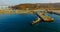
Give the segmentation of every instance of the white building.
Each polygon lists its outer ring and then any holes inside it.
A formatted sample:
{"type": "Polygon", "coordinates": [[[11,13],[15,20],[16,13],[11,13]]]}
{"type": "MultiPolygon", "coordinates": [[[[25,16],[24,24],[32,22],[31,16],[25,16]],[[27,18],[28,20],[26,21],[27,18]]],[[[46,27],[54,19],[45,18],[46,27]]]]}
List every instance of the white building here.
{"type": "Polygon", "coordinates": [[[0,6],[0,9],[8,9],[8,6],[0,6]]]}

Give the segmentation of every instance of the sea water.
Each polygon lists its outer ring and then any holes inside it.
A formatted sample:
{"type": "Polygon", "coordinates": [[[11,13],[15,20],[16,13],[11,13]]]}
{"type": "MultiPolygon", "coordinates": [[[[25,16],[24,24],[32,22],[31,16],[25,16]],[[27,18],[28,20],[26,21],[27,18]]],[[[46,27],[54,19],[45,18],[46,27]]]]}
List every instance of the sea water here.
{"type": "Polygon", "coordinates": [[[50,17],[54,18],[54,22],[49,22],[51,23],[47,22],[41,22],[33,26],[30,25],[30,23],[38,17],[39,16],[37,16],[33,14],[0,14],[0,32],[60,32],[60,16],[58,15],[53,14],[49,14],[50,17]]]}

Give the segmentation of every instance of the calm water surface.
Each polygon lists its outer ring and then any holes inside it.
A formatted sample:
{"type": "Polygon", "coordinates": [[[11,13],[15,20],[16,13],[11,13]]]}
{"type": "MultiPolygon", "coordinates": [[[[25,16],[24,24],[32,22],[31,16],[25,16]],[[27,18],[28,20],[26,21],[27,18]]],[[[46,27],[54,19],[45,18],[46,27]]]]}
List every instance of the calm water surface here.
{"type": "Polygon", "coordinates": [[[56,20],[53,20],[55,21],[51,23],[43,22],[42,22],[33,26],[33,28],[30,24],[30,22],[31,22],[37,18],[37,16],[32,14],[23,14],[25,15],[19,14],[6,14],[8,15],[4,14],[0,14],[0,32],[60,32],[60,16],[59,15],[51,14],[47,14],[56,20]]]}

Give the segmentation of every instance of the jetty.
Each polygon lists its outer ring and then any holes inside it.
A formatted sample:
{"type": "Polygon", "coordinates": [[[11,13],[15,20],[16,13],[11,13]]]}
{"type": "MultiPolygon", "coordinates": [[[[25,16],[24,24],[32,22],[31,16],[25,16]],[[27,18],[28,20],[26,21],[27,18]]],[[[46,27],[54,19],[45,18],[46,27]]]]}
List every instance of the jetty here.
{"type": "Polygon", "coordinates": [[[34,22],[33,20],[32,25],[39,23],[40,23],[41,19],[38,17],[34,22]]]}
{"type": "Polygon", "coordinates": [[[45,22],[53,22],[55,20],[53,18],[46,15],[44,15],[48,12],[43,12],[39,11],[41,12],[37,11],[39,12],[36,11],[35,13],[35,10],[33,14],[37,15],[39,18],[35,21],[32,22],[32,24],[38,23],[42,21],[45,22]],[[37,21],[38,19],[39,21],[37,21]],[[41,20],[39,20],[39,19],[40,19],[41,20]]]}
{"type": "Polygon", "coordinates": [[[53,14],[60,15],[60,10],[47,10],[48,13],[53,14]]]}
{"type": "Polygon", "coordinates": [[[34,24],[39,23],[43,21],[44,22],[53,22],[54,20],[52,17],[44,15],[47,13],[45,12],[46,13],[39,11],[41,12],[37,11],[35,12],[34,10],[34,14],[38,16],[38,19],[37,20],[32,22],[32,24],[34,24]]]}
{"type": "Polygon", "coordinates": [[[45,13],[38,13],[37,11],[37,15],[39,15],[42,19],[44,22],[52,22],[54,19],[51,17],[45,15],[45,13]]]}

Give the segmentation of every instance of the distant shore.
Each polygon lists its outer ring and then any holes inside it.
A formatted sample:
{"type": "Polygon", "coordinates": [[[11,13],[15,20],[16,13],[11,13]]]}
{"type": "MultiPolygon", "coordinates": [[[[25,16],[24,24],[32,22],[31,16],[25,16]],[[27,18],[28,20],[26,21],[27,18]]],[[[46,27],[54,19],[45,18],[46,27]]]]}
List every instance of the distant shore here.
{"type": "Polygon", "coordinates": [[[0,10],[0,14],[32,14],[33,12],[26,10],[17,10],[7,9],[5,10],[0,10]]]}
{"type": "Polygon", "coordinates": [[[51,12],[49,13],[60,15],[60,10],[48,10],[48,12],[51,12]]]}
{"type": "MultiPolygon", "coordinates": [[[[0,14],[16,14],[14,13],[19,14],[33,14],[34,12],[34,10],[17,10],[9,9],[1,10],[0,8],[0,14]]],[[[44,10],[46,11],[54,13],[60,14],[60,10],[44,10]]]]}

